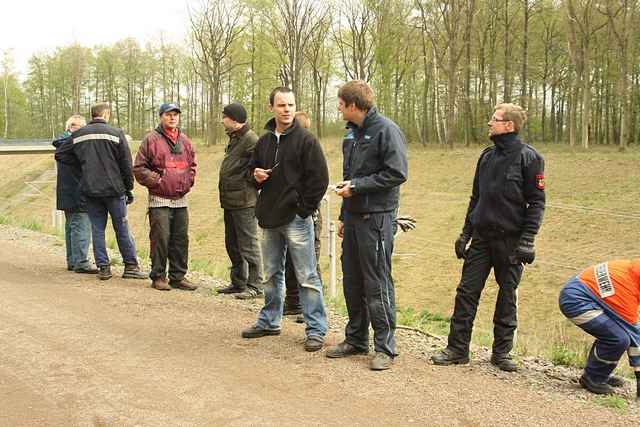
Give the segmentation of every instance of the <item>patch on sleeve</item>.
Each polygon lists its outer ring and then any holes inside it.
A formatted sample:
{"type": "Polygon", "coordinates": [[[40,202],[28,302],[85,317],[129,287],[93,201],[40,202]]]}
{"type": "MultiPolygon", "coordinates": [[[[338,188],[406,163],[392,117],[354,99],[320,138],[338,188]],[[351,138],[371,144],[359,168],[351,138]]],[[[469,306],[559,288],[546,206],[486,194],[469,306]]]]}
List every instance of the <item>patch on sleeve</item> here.
{"type": "Polygon", "coordinates": [[[604,298],[609,297],[615,295],[615,289],[614,289],[608,269],[608,263],[604,262],[606,263],[601,263],[594,266],[594,274],[601,297],[604,298]]]}
{"type": "Polygon", "coordinates": [[[545,183],[544,174],[537,174],[536,177],[536,187],[540,190],[544,190],[545,186],[545,183]]]}

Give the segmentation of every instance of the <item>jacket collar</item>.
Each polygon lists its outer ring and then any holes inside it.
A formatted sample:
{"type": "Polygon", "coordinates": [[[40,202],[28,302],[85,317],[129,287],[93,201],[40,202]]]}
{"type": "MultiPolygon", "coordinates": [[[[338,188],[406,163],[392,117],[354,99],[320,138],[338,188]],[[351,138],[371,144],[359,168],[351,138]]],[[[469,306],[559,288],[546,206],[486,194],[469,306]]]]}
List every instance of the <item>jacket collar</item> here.
{"type": "Polygon", "coordinates": [[[245,123],[241,128],[234,130],[230,131],[226,131],[227,135],[231,138],[236,138],[244,136],[250,129],[249,123],[245,123]]]}
{"type": "Polygon", "coordinates": [[[107,122],[103,118],[97,117],[99,118],[94,118],[88,123],[90,124],[97,123],[101,123],[106,124],[107,122]]]}
{"type": "MultiPolygon", "coordinates": [[[[294,119],[291,126],[286,129],[281,135],[287,135],[291,133],[300,126],[299,125],[298,121],[294,117],[294,119]]],[[[272,118],[266,123],[265,128],[268,131],[275,134],[276,127],[275,118],[272,118]]]]}
{"type": "MultiPolygon", "coordinates": [[[[367,112],[363,121],[362,129],[363,129],[370,125],[376,120],[379,114],[376,107],[371,107],[367,112]]],[[[350,121],[348,121],[346,127],[351,129],[356,130],[359,128],[357,124],[350,121]]]]}
{"type": "Polygon", "coordinates": [[[489,138],[494,142],[497,149],[502,152],[508,153],[520,148],[522,144],[517,133],[513,132],[498,135],[494,135],[489,138]]]}
{"type": "Polygon", "coordinates": [[[155,129],[162,137],[169,146],[172,153],[175,154],[180,154],[182,150],[181,151],[182,145],[181,137],[182,133],[178,127],[178,135],[175,143],[169,138],[162,127],[162,125],[158,125],[156,129],[155,129]]]}

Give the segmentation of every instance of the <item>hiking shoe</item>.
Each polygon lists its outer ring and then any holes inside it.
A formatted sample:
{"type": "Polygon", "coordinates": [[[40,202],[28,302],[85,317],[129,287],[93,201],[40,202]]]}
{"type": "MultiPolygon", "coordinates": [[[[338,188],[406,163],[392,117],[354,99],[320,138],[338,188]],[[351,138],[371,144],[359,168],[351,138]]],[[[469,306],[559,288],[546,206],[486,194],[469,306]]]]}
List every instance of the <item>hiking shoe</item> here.
{"type": "Polygon", "coordinates": [[[249,328],[244,330],[243,330],[241,334],[242,338],[258,338],[266,336],[276,336],[281,334],[281,329],[275,330],[270,330],[261,328],[257,326],[253,326],[249,328]]]}
{"type": "Polygon", "coordinates": [[[513,360],[510,355],[492,355],[491,360],[491,364],[497,367],[501,370],[507,372],[515,372],[518,370],[518,366],[513,360]]]}
{"type": "Polygon", "coordinates": [[[98,274],[100,270],[98,268],[94,268],[90,266],[88,267],[80,267],[73,270],[75,273],[88,274],[98,274]]]}
{"type": "Polygon", "coordinates": [[[254,288],[247,288],[242,292],[235,295],[236,300],[237,299],[244,300],[249,300],[257,298],[263,295],[262,291],[258,290],[254,288]]]}
{"type": "Polygon", "coordinates": [[[112,275],[110,265],[105,265],[107,266],[101,266],[99,267],[98,278],[101,280],[108,280],[112,278],[112,275]]]}
{"type": "Polygon", "coordinates": [[[304,346],[305,351],[310,352],[314,352],[320,350],[321,350],[324,345],[324,341],[322,338],[315,336],[310,336],[305,339],[304,346]]]}
{"type": "Polygon", "coordinates": [[[326,353],[326,357],[331,358],[341,358],[350,356],[355,355],[364,354],[368,354],[368,349],[359,349],[344,340],[343,342],[329,348],[326,353]]]}
{"type": "Polygon", "coordinates": [[[583,373],[579,380],[580,385],[585,389],[590,392],[596,394],[604,395],[608,394],[612,394],[613,391],[611,386],[606,383],[597,383],[588,378],[586,374],[583,373]]]}
{"type": "Polygon", "coordinates": [[[374,356],[370,361],[370,366],[369,364],[370,369],[375,371],[384,370],[390,369],[393,363],[393,358],[385,353],[380,352],[376,352],[374,356]]]}
{"type": "Polygon", "coordinates": [[[607,383],[609,386],[619,388],[617,387],[622,387],[625,385],[625,381],[623,378],[616,376],[612,375],[608,378],[607,383]]]}
{"type": "Polygon", "coordinates": [[[217,290],[218,295],[219,294],[230,294],[241,293],[245,291],[247,289],[244,287],[239,287],[232,284],[228,286],[217,290]]]}
{"type": "Polygon", "coordinates": [[[172,281],[168,284],[173,288],[189,291],[193,291],[199,288],[198,287],[198,286],[194,284],[187,279],[185,278],[180,279],[182,280],[176,281],[172,281]]]}
{"type": "Polygon", "coordinates": [[[467,355],[457,353],[448,348],[446,348],[432,355],[431,359],[434,364],[444,366],[459,364],[465,364],[469,363],[469,356],[467,355]]]}
{"type": "Polygon", "coordinates": [[[126,264],[122,277],[122,278],[127,279],[148,279],[149,277],[148,273],[143,272],[140,266],[136,264],[137,265],[126,264]]]}
{"type": "Polygon", "coordinates": [[[295,306],[285,305],[283,309],[283,315],[295,315],[302,314],[302,307],[300,306],[295,306]]]}
{"type": "Polygon", "coordinates": [[[152,281],[151,287],[158,290],[167,291],[171,290],[171,288],[167,283],[165,278],[159,277],[152,281]]]}

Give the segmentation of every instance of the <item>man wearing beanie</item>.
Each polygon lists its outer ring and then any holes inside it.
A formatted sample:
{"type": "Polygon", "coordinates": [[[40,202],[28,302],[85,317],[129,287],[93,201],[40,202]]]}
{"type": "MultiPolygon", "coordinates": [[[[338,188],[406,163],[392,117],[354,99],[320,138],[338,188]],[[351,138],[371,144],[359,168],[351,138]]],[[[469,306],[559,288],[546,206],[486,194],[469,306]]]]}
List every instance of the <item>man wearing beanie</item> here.
{"type": "Polygon", "coordinates": [[[221,207],[224,211],[225,237],[225,245],[231,264],[231,284],[217,291],[222,294],[236,294],[237,299],[250,299],[262,295],[262,262],[257,236],[257,223],[254,210],[257,198],[257,190],[254,184],[249,165],[258,137],[247,123],[247,114],[245,109],[240,103],[231,103],[223,108],[222,123],[229,138],[219,173],[219,194],[221,207]]]}
{"type": "Polygon", "coordinates": [[[186,195],[193,185],[196,172],[195,152],[188,137],[178,128],[180,110],[177,105],[169,103],[161,105],[159,109],[160,123],[157,128],[146,135],[137,154],[134,167],[134,174],[137,181],[148,189],[149,194],[150,254],[152,263],[151,280],[153,289],[167,291],[173,288],[191,291],[198,288],[185,278],[188,266],[188,225],[189,221],[186,195]],[[169,283],[167,283],[167,259],[169,263],[169,283]]]}

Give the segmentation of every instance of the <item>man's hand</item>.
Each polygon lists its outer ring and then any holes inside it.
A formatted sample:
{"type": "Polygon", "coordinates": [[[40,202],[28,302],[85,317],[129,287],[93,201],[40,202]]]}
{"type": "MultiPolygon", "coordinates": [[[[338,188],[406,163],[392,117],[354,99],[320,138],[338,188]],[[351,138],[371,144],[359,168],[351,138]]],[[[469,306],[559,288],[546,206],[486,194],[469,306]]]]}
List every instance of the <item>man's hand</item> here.
{"type": "Polygon", "coordinates": [[[340,182],[336,185],[336,194],[341,197],[344,198],[348,198],[353,196],[353,194],[351,190],[351,182],[349,179],[348,181],[344,181],[340,182]]]}
{"type": "Polygon", "coordinates": [[[469,236],[463,233],[462,233],[455,242],[454,246],[455,252],[456,255],[458,259],[465,259],[467,254],[467,250],[466,247],[469,240],[469,236]]]}
{"type": "Polygon", "coordinates": [[[525,264],[532,264],[535,258],[534,239],[535,238],[533,234],[525,232],[523,233],[517,246],[515,250],[515,256],[518,261],[525,264]]]}
{"type": "Polygon", "coordinates": [[[345,237],[344,236],[344,225],[342,221],[338,221],[338,236],[341,238],[345,237]]]}
{"type": "Polygon", "coordinates": [[[132,192],[133,191],[127,191],[125,195],[126,199],[126,204],[128,205],[132,204],[134,200],[134,196],[132,192]]]}
{"type": "Polygon", "coordinates": [[[267,180],[270,176],[272,170],[271,169],[267,169],[255,168],[254,171],[253,176],[254,174],[254,179],[260,184],[267,180]]]}

